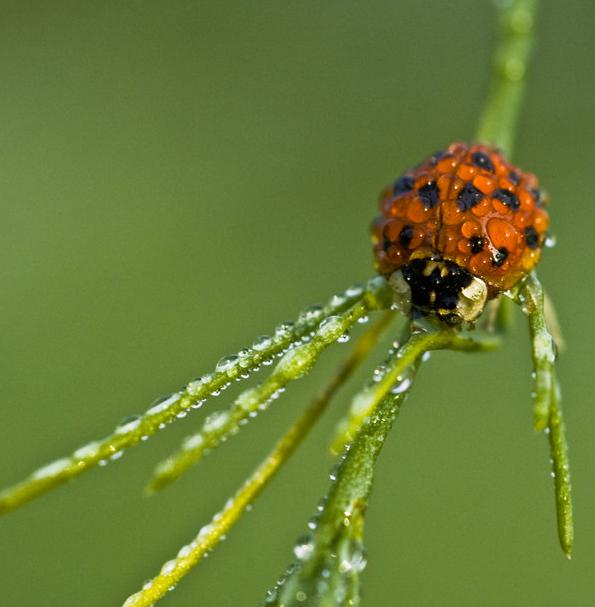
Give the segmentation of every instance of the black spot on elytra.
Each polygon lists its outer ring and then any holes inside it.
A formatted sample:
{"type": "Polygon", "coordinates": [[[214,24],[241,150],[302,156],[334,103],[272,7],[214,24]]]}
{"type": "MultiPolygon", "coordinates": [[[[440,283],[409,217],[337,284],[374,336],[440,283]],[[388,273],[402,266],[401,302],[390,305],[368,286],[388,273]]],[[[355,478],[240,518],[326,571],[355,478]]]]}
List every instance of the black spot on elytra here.
{"type": "Polygon", "coordinates": [[[540,245],[540,238],[537,232],[534,227],[531,226],[526,228],[524,232],[525,237],[525,241],[528,247],[532,249],[537,249],[540,245]]]}
{"type": "Polygon", "coordinates": [[[423,202],[425,207],[430,209],[436,206],[440,202],[439,197],[439,192],[438,187],[436,182],[430,182],[419,188],[418,193],[423,202]]]}
{"type": "Polygon", "coordinates": [[[469,243],[470,241],[471,252],[474,254],[478,253],[482,251],[484,247],[484,238],[479,236],[474,236],[470,238],[469,243]]]}
{"type": "Polygon", "coordinates": [[[414,235],[414,229],[412,225],[406,224],[401,230],[399,234],[399,242],[403,248],[408,248],[409,245],[414,235]]]}
{"type": "Polygon", "coordinates": [[[477,205],[482,199],[484,195],[481,191],[474,187],[471,183],[467,183],[463,189],[459,193],[457,197],[457,206],[462,211],[466,211],[477,205]]]}
{"type": "Polygon", "coordinates": [[[474,152],[471,157],[473,164],[478,167],[486,170],[493,173],[495,170],[493,165],[488,155],[482,152],[474,152]]]}
{"type": "Polygon", "coordinates": [[[520,177],[518,173],[515,171],[510,171],[508,175],[509,181],[515,185],[518,185],[520,181],[520,177]]]}
{"type": "Polygon", "coordinates": [[[504,189],[498,189],[492,196],[500,201],[514,211],[518,210],[520,206],[520,202],[516,195],[509,191],[504,189]]]}
{"type": "Polygon", "coordinates": [[[494,254],[492,260],[492,264],[497,267],[501,267],[506,260],[509,254],[508,250],[504,247],[500,247],[494,254]]]}
{"type": "Polygon", "coordinates": [[[398,195],[412,190],[414,185],[414,181],[412,177],[408,175],[404,175],[399,178],[395,183],[393,187],[393,191],[394,195],[398,195]]]}

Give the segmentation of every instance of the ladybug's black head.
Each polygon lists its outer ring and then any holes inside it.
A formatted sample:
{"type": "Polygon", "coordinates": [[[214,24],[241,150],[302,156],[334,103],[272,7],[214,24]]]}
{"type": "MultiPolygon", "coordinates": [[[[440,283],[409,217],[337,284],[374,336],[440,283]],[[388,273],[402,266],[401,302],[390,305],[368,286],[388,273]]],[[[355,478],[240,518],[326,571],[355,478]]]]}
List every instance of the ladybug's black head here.
{"type": "Polygon", "coordinates": [[[485,282],[453,262],[439,258],[415,258],[392,274],[389,280],[395,294],[395,303],[399,308],[415,317],[432,316],[451,325],[457,325],[464,321],[473,322],[483,311],[488,294],[485,282]]]}

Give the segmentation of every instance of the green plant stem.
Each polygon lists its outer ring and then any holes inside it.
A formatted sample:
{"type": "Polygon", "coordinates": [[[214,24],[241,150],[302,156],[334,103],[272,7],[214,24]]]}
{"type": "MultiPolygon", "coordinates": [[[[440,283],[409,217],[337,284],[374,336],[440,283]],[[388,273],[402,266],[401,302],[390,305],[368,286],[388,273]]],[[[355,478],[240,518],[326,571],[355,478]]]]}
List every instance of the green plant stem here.
{"type": "Polygon", "coordinates": [[[242,392],[228,410],[216,412],[208,417],[199,432],[186,438],[181,449],[170,456],[159,464],[147,488],[149,493],[161,490],[182,475],[193,465],[201,460],[204,455],[238,432],[251,419],[267,407],[283,391],[289,383],[306,375],[315,365],[321,353],[343,335],[347,333],[354,324],[368,314],[371,305],[363,301],[355,304],[341,315],[329,317],[322,322],[309,341],[295,346],[284,355],[266,380],[259,385],[242,392]]]}
{"type": "Polygon", "coordinates": [[[450,330],[429,333],[416,329],[409,339],[387,359],[388,369],[381,380],[373,385],[367,416],[359,418],[359,429],[345,450],[342,461],[336,473],[331,476],[334,480],[317,520],[309,527],[315,529],[313,536],[303,541],[296,554],[301,555],[289,574],[270,592],[265,604],[288,607],[305,603],[314,606],[339,605],[348,604],[332,598],[338,591],[341,596],[351,596],[352,605],[358,605],[358,563],[362,563],[364,517],[373,480],[375,462],[408,393],[424,353],[430,350],[447,349],[470,351],[490,350],[500,345],[500,340],[494,336],[481,336],[462,335],[450,330]]]}
{"type": "MultiPolygon", "coordinates": [[[[554,475],[558,530],[562,550],[570,558],[573,541],[573,521],[568,451],[562,414],[559,387],[554,366],[556,355],[555,343],[546,324],[546,315],[544,309],[544,292],[536,276],[533,272],[512,294],[528,317],[535,377],[535,388],[533,402],[534,424],[536,430],[548,429],[550,450],[554,475]]],[[[509,157],[512,153],[517,122],[524,90],[528,63],[533,42],[534,24],[539,0],[512,0],[500,8],[500,41],[493,62],[493,81],[488,100],[479,122],[476,139],[499,146],[509,157]]],[[[508,323],[508,310],[503,307],[497,325],[504,328],[508,323]]],[[[549,315],[555,319],[553,308],[549,315]]],[[[553,327],[559,335],[559,328],[553,327]]]]}
{"type": "Polygon", "coordinates": [[[512,0],[508,2],[501,2],[499,11],[500,29],[500,41],[493,60],[493,79],[488,99],[481,116],[476,134],[477,140],[498,146],[507,155],[511,156],[521,103],[524,92],[527,67],[533,42],[534,25],[538,2],[537,0],[512,0]]]}
{"type": "Polygon", "coordinates": [[[394,317],[394,313],[389,311],[383,314],[358,340],[348,356],[336,371],[330,381],[297,421],[277,443],[271,452],[218,514],[214,516],[210,524],[202,528],[193,541],[181,549],[176,558],[166,563],[158,574],[139,591],[126,600],[125,607],[149,607],[162,597],[174,586],[213,548],[238,520],[248,506],[264,488],[296,449],[325,410],[334,395],[367,356],[394,317]]]}
{"type": "Polygon", "coordinates": [[[542,288],[535,274],[531,273],[526,279],[518,291],[517,300],[528,319],[531,342],[531,350],[534,367],[534,397],[533,402],[534,426],[537,431],[543,431],[547,426],[549,420],[552,400],[554,376],[555,372],[556,348],[555,343],[546,325],[544,310],[544,296],[542,288]]]}
{"type": "Polygon", "coordinates": [[[336,454],[341,453],[347,443],[352,441],[366,419],[373,413],[388,390],[399,384],[405,392],[407,386],[411,384],[414,378],[408,373],[413,364],[424,352],[434,350],[446,348],[469,351],[494,349],[501,344],[499,336],[477,333],[472,336],[448,330],[431,332],[417,331],[411,338],[408,329],[400,340],[404,345],[398,349],[394,349],[386,360],[377,371],[382,368],[388,370],[382,374],[379,374],[354,397],[350,413],[339,425],[331,445],[331,451],[336,454]]]}
{"type": "Polygon", "coordinates": [[[567,557],[571,558],[574,536],[570,470],[568,455],[568,449],[565,434],[565,427],[561,405],[561,398],[558,380],[554,374],[552,390],[552,404],[548,427],[548,434],[555,488],[557,514],[558,534],[561,547],[567,557]]]}
{"type": "MultiPolygon", "coordinates": [[[[356,575],[345,576],[341,570],[342,562],[351,562],[353,552],[364,553],[361,544],[363,532],[363,520],[373,479],[374,465],[386,438],[399,412],[404,396],[400,394],[387,396],[381,402],[375,414],[368,419],[353,442],[338,471],[319,520],[311,523],[309,527],[316,525],[314,539],[300,539],[300,546],[307,555],[293,567],[291,572],[269,595],[265,604],[280,607],[292,607],[303,604],[319,607],[323,605],[359,605],[359,597],[356,575]],[[333,596],[338,589],[344,594],[351,594],[351,603],[335,601],[333,596]],[[347,553],[348,557],[336,558],[340,553],[347,553]]],[[[352,574],[352,567],[344,571],[352,574]]]]}
{"type": "Polygon", "coordinates": [[[161,400],[142,415],[129,418],[117,426],[114,432],[101,440],[93,441],[83,446],[70,455],[57,460],[35,471],[24,480],[0,492],[0,515],[7,513],[92,468],[98,465],[120,457],[125,450],[146,439],[168,424],[186,416],[193,409],[200,407],[207,397],[224,389],[231,381],[247,378],[262,362],[272,358],[315,330],[324,320],[341,313],[359,303],[368,310],[385,309],[391,305],[391,291],[384,279],[376,277],[363,286],[347,289],[344,294],[333,296],[327,306],[307,309],[300,315],[295,323],[285,323],[276,329],[274,337],[259,338],[252,347],[239,352],[237,356],[222,359],[213,372],[191,382],[181,391],[161,400]]]}
{"type": "Polygon", "coordinates": [[[499,336],[486,334],[472,334],[459,333],[448,330],[431,332],[419,331],[414,332],[406,342],[388,358],[385,364],[388,370],[384,374],[379,381],[375,381],[366,392],[366,406],[359,406],[356,412],[349,418],[348,423],[340,426],[340,432],[333,442],[332,451],[339,452],[347,443],[352,440],[367,417],[373,413],[389,390],[407,380],[408,384],[412,384],[412,377],[407,377],[407,372],[418,358],[428,351],[443,349],[450,349],[466,351],[488,350],[497,348],[502,344],[499,336]]]}
{"type": "Polygon", "coordinates": [[[534,393],[534,418],[536,430],[547,429],[554,480],[558,530],[561,547],[565,554],[570,558],[573,542],[573,518],[568,448],[566,441],[559,386],[555,370],[556,350],[555,343],[547,328],[544,307],[544,294],[540,283],[535,274],[531,273],[514,293],[515,299],[523,311],[527,315],[531,340],[535,382],[534,393]]]}

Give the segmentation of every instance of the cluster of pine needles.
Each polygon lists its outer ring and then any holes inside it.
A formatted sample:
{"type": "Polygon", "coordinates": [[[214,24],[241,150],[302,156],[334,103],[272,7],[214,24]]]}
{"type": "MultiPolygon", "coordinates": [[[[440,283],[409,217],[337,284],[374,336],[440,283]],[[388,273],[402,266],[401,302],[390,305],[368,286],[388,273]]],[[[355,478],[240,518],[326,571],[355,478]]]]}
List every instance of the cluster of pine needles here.
{"type": "MultiPolygon", "coordinates": [[[[149,492],[160,491],[236,433],[279,398],[288,384],[308,374],[329,345],[348,341],[351,330],[370,321],[321,392],[280,439],[269,454],[215,516],[150,580],[124,602],[124,607],[147,607],[159,600],[216,546],[295,450],[325,410],[332,397],[367,357],[398,316],[390,287],[381,276],[332,297],[326,305],[306,308],[294,322],[281,323],[270,335],[257,338],[252,346],[220,360],[212,372],[192,381],[181,390],[153,404],[144,414],[124,419],[108,437],[85,444],[71,454],[42,467],[21,482],[0,492],[0,514],[6,513],[94,467],[119,458],[126,449],[144,441],[164,427],[189,415],[234,382],[246,381],[261,368],[270,367],[268,378],[240,393],[228,408],[207,415],[199,431],[185,438],[179,450],[158,465],[148,487],[149,492]]],[[[365,515],[372,484],[376,459],[425,358],[433,350],[480,352],[498,348],[509,324],[510,307],[515,302],[527,317],[534,368],[533,412],[535,429],[547,433],[554,477],[559,539],[564,553],[570,557],[573,537],[569,466],[560,401],[560,390],[555,371],[556,345],[547,326],[543,290],[534,272],[491,306],[484,330],[459,330],[404,319],[399,336],[363,388],[353,398],[351,406],[332,439],[331,450],[339,457],[330,488],[308,523],[308,533],[294,546],[295,561],[267,595],[264,604],[288,607],[295,605],[360,605],[360,574],[366,564],[363,536],[365,515]]],[[[510,154],[531,43],[536,0],[514,0],[499,8],[501,40],[495,55],[493,86],[476,135],[477,140],[494,143],[510,154]]]]}

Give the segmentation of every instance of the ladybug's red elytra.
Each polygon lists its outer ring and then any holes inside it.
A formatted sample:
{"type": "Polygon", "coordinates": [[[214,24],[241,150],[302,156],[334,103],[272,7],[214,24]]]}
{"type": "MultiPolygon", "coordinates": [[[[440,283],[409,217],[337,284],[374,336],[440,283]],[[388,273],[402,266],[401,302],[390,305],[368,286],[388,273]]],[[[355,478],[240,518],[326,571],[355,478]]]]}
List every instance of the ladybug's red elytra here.
{"type": "Polygon", "coordinates": [[[474,321],[482,312],[486,301],[511,288],[538,263],[549,223],[543,195],[533,174],[524,172],[507,162],[499,150],[483,144],[468,145],[457,141],[444,151],[434,154],[413,170],[406,173],[382,193],[380,204],[381,214],[372,224],[375,260],[378,272],[388,278],[395,291],[395,300],[398,306],[416,316],[432,316],[451,324],[474,321]]]}

